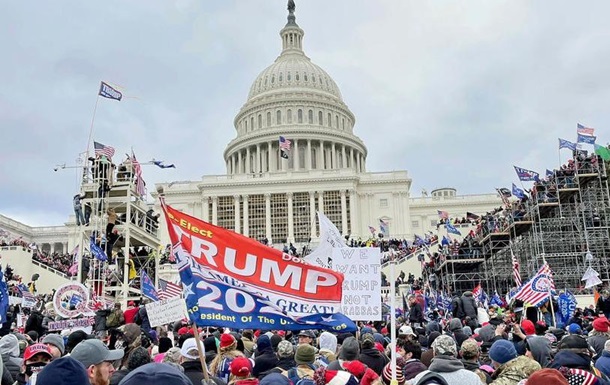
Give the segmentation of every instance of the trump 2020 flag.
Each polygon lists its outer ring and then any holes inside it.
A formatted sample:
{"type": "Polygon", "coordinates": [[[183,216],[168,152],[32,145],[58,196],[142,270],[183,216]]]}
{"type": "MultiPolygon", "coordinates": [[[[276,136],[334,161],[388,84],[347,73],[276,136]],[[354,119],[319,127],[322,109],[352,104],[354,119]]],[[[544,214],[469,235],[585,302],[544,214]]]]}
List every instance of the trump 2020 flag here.
{"type": "Polygon", "coordinates": [[[552,272],[548,264],[545,262],[536,275],[522,286],[518,291],[514,298],[521,300],[526,303],[536,307],[542,305],[549,297],[555,289],[554,282],[552,276],[552,272]]]}
{"type": "Polygon", "coordinates": [[[91,235],[90,244],[90,250],[94,257],[99,260],[104,262],[108,259],[106,254],[103,249],[99,246],[97,244],[95,240],[95,232],[91,235]]]}
{"type": "Polygon", "coordinates": [[[356,330],[356,325],[346,316],[337,312],[341,305],[342,295],[343,275],[332,270],[307,263],[300,259],[266,246],[255,240],[187,215],[167,205],[162,200],[162,207],[165,215],[173,253],[183,286],[187,309],[190,319],[199,326],[219,326],[238,328],[299,330],[321,328],[339,332],[356,330]]]}
{"type": "Polygon", "coordinates": [[[461,236],[461,232],[450,223],[448,221],[445,225],[447,232],[450,233],[461,236]]]}
{"type": "Polygon", "coordinates": [[[122,99],[122,93],[117,90],[106,83],[102,81],[100,85],[100,89],[99,90],[98,95],[103,97],[106,98],[119,101],[122,99]]]}
{"type": "Polygon", "coordinates": [[[539,181],[539,175],[538,173],[531,170],[528,170],[517,166],[513,166],[518,176],[521,181],[539,181]]]}
{"type": "Polygon", "coordinates": [[[592,136],[588,135],[578,134],[577,141],[579,143],[591,144],[595,144],[596,138],[596,136],[592,136]]]}
{"type": "Polygon", "coordinates": [[[522,189],[518,188],[513,182],[512,187],[512,195],[513,195],[519,199],[522,199],[526,197],[525,193],[522,189]]]}
{"type": "Polygon", "coordinates": [[[143,295],[149,298],[154,301],[158,301],[159,300],[159,296],[152,281],[146,272],[146,271],[142,270],[141,277],[141,289],[142,295],[143,295]]]}

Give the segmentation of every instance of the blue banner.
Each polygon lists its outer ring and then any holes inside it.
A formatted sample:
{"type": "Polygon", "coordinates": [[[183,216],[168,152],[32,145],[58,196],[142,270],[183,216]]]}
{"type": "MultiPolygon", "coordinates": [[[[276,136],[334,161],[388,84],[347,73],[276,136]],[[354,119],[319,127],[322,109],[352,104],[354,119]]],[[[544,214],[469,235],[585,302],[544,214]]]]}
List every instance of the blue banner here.
{"type": "Polygon", "coordinates": [[[596,138],[596,136],[578,134],[577,142],[579,143],[594,144],[595,144],[596,138]]]}
{"type": "Polygon", "coordinates": [[[557,326],[562,328],[566,326],[568,321],[574,314],[576,309],[577,303],[575,298],[573,294],[569,292],[563,292],[559,295],[557,303],[558,303],[558,307],[556,316],[558,325],[557,326]]]}
{"type": "Polygon", "coordinates": [[[522,189],[518,188],[513,182],[512,187],[512,194],[519,199],[522,199],[526,197],[525,193],[522,189]]]}
{"type": "Polygon", "coordinates": [[[90,250],[94,257],[99,260],[104,262],[108,259],[105,252],[103,250],[95,241],[95,232],[94,232],[91,237],[90,242],[90,250]]]}
{"type": "Polygon", "coordinates": [[[521,181],[539,181],[539,175],[538,173],[531,170],[528,170],[517,166],[513,166],[518,176],[521,181]]]}
{"type": "Polygon", "coordinates": [[[452,225],[448,222],[445,225],[447,232],[450,233],[457,235],[461,235],[460,231],[458,230],[452,225]]]}
{"type": "Polygon", "coordinates": [[[122,99],[122,93],[118,91],[106,83],[102,81],[100,85],[100,89],[99,90],[98,95],[103,97],[106,98],[119,101],[122,99]]]}
{"type": "Polygon", "coordinates": [[[159,297],[154,285],[152,281],[147,274],[146,271],[142,270],[141,277],[141,294],[147,297],[154,301],[158,301],[159,297]]]}
{"type": "Polygon", "coordinates": [[[183,285],[187,309],[190,320],[199,326],[227,327],[237,329],[247,328],[268,330],[272,329],[293,330],[316,329],[324,329],[336,332],[352,332],[357,330],[355,323],[345,315],[338,313],[325,313],[323,305],[319,305],[318,313],[300,317],[292,316],[265,297],[256,292],[239,280],[221,275],[194,262],[190,256],[180,245],[175,245],[174,252],[183,285]]]}
{"type": "Polygon", "coordinates": [[[565,148],[569,149],[573,151],[577,149],[577,144],[564,139],[559,138],[559,149],[565,148]]]}

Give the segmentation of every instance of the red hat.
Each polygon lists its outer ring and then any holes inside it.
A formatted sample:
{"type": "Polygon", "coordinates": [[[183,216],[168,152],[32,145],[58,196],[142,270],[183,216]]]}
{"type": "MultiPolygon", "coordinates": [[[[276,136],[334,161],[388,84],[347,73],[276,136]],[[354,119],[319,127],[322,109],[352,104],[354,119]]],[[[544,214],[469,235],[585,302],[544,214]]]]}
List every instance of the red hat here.
{"type": "Polygon", "coordinates": [[[181,336],[187,334],[189,331],[190,330],[186,327],[181,327],[178,331],[178,335],[181,336]]]}
{"type": "Polygon", "coordinates": [[[592,324],[594,330],[598,331],[603,333],[608,332],[609,328],[608,329],[609,324],[608,321],[609,320],[604,317],[600,317],[600,318],[595,319],[592,324]]]}
{"type": "Polygon", "coordinates": [[[133,301],[129,301],[128,304],[128,306],[135,306],[135,302],[133,301]]]}
{"type": "Polygon", "coordinates": [[[235,343],[236,343],[236,341],[234,337],[230,334],[224,333],[226,334],[222,334],[220,340],[220,348],[225,348],[229,347],[235,343]]]}
{"type": "Polygon", "coordinates": [[[383,335],[387,335],[388,334],[388,330],[387,327],[383,327],[381,330],[381,334],[383,335]]]}
{"type": "Polygon", "coordinates": [[[556,385],[567,385],[569,384],[567,380],[561,373],[559,370],[547,368],[548,369],[544,369],[536,371],[529,376],[527,380],[527,385],[547,385],[551,384],[556,385]]]}
{"type": "Polygon", "coordinates": [[[521,322],[521,327],[526,335],[535,335],[535,327],[532,321],[531,321],[527,319],[521,322]]]}
{"type": "Polygon", "coordinates": [[[233,359],[230,364],[230,370],[233,375],[237,377],[248,377],[252,370],[252,363],[248,358],[239,356],[233,359]]]}
{"type": "Polygon", "coordinates": [[[30,346],[27,347],[24,352],[24,361],[27,361],[37,354],[44,354],[48,356],[50,360],[51,358],[52,360],[53,356],[49,348],[46,344],[42,344],[41,343],[37,344],[34,344],[30,346]]]}
{"type": "Polygon", "coordinates": [[[375,344],[375,348],[379,351],[381,352],[379,353],[384,353],[385,351],[385,349],[381,343],[377,342],[375,344]]]}

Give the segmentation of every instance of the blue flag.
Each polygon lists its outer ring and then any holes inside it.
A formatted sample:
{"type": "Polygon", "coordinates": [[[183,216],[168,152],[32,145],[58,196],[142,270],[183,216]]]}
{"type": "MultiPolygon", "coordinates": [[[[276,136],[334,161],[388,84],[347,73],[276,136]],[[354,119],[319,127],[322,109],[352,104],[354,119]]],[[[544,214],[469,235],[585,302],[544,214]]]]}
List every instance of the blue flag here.
{"type": "Polygon", "coordinates": [[[100,89],[99,90],[98,95],[103,97],[106,98],[119,101],[122,99],[122,93],[112,87],[106,83],[102,81],[100,85],[100,89]]]}
{"type": "Polygon", "coordinates": [[[501,297],[500,296],[497,291],[496,291],[490,300],[490,305],[496,305],[500,307],[503,307],[505,304],[501,297]]]}
{"type": "Polygon", "coordinates": [[[548,169],[546,169],[546,176],[549,177],[553,177],[554,173],[554,172],[548,169]]]}
{"type": "Polygon", "coordinates": [[[76,308],[78,304],[82,302],[83,300],[83,299],[80,295],[76,294],[73,294],[69,302],[70,308],[76,308]]]}
{"type": "Polygon", "coordinates": [[[455,228],[451,223],[447,222],[445,225],[447,232],[450,233],[458,235],[462,236],[461,235],[460,231],[455,228]]]}
{"type": "Polygon", "coordinates": [[[103,249],[99,246],[97,244],[95,241],[95,235],[94,233],[91,237],[90,242],[90,248],[91,252],[95,258],[101,261],[107,261],[108,258],[107,258],[106,254],[103,249]]]}
{"type": "Polygon", "coordinates": [[[153,160],[152,163],[157,166],[163,169],[170,168],[175,168],[177,167],[173,164],[166,165],[163,161],[157,160],[153,160]]]}
{"type": "Polygon", "coordinates": [[[522,199],[526,197],[525,193],[522,189],[518,188],[513,182],[512,187],[512,194],[519,199],[522,199]]]}
{"type": "Polygon", "coordinates": [[[277,305],[268,299],[237,280],[233,279],[228,280],[203,267],[193,260],[181,245],[173,249],[184,290],[186,304],[190,320],[199,326],[227,327],[236,329],[244,328],[269,330],[274,325],[286,330],[323,329],[344,332],[352,332],[357,330],[356,324],[346,316],[340,313],[318,313],[300,317],[293,316],[284,311],[277,305]]]}
{"type": "Polygon", "coordinates": [[[0,267],[0,323],[5,323],[7,320],[7,312],[9,305],[9,299],[8,288],[7,284],[5,280],[4,273],[0,267]]]}
{"type": "Polygon", "coordinates": [[[450,239],[445,236],[443,236],[441,243],[441,245],[446,246],[448,246],[450,243],[450,239]]]}
{"type": "Polygon", "coordinates": [[[573,151],[577,149],[577,144],[561,138],[559,138],[559,149],[565,148],[569,149],[573,151]]]}
{"type": "Polygon", "coordinates": [[[577,142],[579,143],[594,144],[595,144],[596,138],[596,136],[578,134],[577,142]]]}
{"type": "Polygon", "coordinates": [[[557,319],[558,326],[559,328],[559,324],[563,325],[562,328],[566,326],[570,318],[574,315],[576,308],[577,303],[575,298],[573,294],[568,291],[561,293],[558,298],[558,306],[556,315],[557,319]]]}
{"type": "Polygon", "coordinates": [[[415,246],[420,246],[425,244],[425,243],[424,239],[419,236],[420,235],[415,234],[415,240],[414,242],[415,246]]]}
{"type": "Polygon", "coordinates": [[[514,168],[518,176],[521,181],[539,181],[539,174],[536,172],[522,168],[515,166],[514,167],[514,168]]]}
{"type": "Polygon", "coordinates": [[[159,297],[157,292],[153,283],[147,274],[146,271],[142,270],[141,277],[141,294],[149,298],[154,301],[158,301],[159,297]]]}

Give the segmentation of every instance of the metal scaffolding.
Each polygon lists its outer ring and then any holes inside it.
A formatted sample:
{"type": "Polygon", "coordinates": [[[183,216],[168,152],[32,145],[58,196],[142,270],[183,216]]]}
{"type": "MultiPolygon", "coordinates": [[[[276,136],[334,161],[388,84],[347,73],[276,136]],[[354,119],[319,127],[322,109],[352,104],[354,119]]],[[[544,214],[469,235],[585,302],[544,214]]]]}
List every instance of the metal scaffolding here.
{"type": "Polygon", "coordinates": [[[513,202],[498,214],[487,218],[478,237],[481,253],[475,259],[471,254],[466,257],[462,255],[442,258],[436,270],[440,277],[442,287],[454,291],[472,290],[479,282],[487,292],[497,291],[503,294],[515,286],[513,275],[512,252],[520,263],[520,273],[524,282],[535,274],[545,260],[554,273],[555,286],[559,289],[568,289],[575,293],[582,293],[585,285],[581,279],[589,265],[600,274],[599,278],[604,282],[610,282],[610,195],[608,187],[607,165],[596,155],[586,156],[576,151],[568,166],[554,171],[553,175],[540,183],[536,183],[527,201],[523,200],[513,202]]]}

